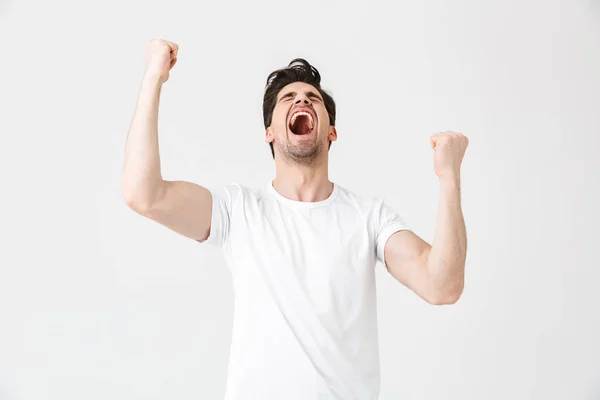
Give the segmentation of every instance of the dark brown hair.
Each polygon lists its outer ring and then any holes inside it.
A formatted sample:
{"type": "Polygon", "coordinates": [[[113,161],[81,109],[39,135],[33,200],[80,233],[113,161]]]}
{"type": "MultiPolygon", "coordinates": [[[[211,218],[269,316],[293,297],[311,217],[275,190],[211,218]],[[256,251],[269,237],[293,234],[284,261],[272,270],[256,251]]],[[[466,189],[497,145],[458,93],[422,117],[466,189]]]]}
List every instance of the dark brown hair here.
{"type": "MultiPolygon", "coordinates": [[[[335,126],[336,106],[333,98],[320,87],[321,77],[317,69],[305,60],[301,58],[296,58],[290,62],[286,68],[279,69],[270,73],[267,79],[263,101],[263,116],[265,129],[271,125],[273,112],[276,104],[278,94],[286,85],[296,82],[303,82],[314,86],[319,92],[323,98],[326,109],[328,113],[331,126],[335,126]]],[[[273,157],[273,159],[275,155],[273,143],[269,143],[273,157]]],[[[331,140],[328,145],[331,146],[331,140]]]]}

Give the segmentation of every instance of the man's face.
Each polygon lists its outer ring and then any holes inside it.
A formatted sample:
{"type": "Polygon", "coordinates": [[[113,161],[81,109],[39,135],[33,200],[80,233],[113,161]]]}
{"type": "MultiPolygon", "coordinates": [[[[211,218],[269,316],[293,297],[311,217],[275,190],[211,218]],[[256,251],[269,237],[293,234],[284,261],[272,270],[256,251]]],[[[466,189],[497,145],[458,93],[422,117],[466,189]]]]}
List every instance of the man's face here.
{"type": "Polygon", "coordinates": [[[266,131],[266,141],[274,144],[276,154],[282,156],[289,162],[303,164],[312,164],[328,149],[329,141],[336,141],[337,135],[334,127],[330,126],[329,117],[322,96],[316,88],[309,84],[302,82],[294,82],[284,87],[277,95],[277,99],[272,118],[271,124],[266,131]]]}

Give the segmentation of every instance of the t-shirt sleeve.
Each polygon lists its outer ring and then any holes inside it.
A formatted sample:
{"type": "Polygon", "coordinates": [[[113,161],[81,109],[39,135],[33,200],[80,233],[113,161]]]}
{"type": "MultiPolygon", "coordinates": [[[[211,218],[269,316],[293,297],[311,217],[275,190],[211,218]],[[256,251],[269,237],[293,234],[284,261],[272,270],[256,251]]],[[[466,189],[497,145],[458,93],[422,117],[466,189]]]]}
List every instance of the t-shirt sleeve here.
{"type": "Polygon", "coordinates": [[[235,204],[241,193],[241,189],[239,185],[235,184],[231,184],[213,188],[208,188],[212,196],[212,205],[211,224],[208,238],[203,242],[217,246],[223,246],[228,239],[231,226],[232,217],[235,204]]]}
{"type": "Polygon", "coordinates": [[[381,200],[378,203],[375,215],[377,223],[376,226],[376,252],[377,260],[381,262],[385,265],[384,249],[389,238],[396,232],[403,230],[410,230],[410,229],[404,219],[393,209],[381,200]]]}

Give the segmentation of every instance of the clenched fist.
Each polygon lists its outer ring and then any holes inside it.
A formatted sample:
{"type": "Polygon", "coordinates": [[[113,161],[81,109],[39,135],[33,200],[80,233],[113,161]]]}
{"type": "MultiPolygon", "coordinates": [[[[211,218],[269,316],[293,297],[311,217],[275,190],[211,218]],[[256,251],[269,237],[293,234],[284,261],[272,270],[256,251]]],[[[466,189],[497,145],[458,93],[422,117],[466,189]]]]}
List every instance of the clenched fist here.
{"type": "Polygon", "coordinates": [[[447,131],[441,133],[435,134],[430,137],[430,145],[434,151],[434,170],[440,179],[454,179],[460,176],[460,169],[465,152],[469,143],[468,137],[460,133],[447,131]]]}
{"type": "Polygon", "coordinates": [[[148,42],[145,49],[146,74],[156,76],[160,79],[161,83],[166,82],[169,78],[169,73],[177,61],[178,45],[172,42],[159,39],[153,39],[148,42]]]}

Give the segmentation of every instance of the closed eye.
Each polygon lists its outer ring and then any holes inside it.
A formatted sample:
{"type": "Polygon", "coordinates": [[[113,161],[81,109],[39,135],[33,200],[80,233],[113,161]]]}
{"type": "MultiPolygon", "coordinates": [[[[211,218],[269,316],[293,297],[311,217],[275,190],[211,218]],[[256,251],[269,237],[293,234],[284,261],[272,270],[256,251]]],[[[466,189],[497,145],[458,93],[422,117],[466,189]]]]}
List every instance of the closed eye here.
{"type": "Polygon", "coordinates": [[[279,102],[280,101],[289,100],[293,97],[294,93],[288,93],[284,95],[280,98],[279,102]]]}
{"type": "MultiPolygon", "coordinates": [[[[285,100],[288,100],[293,98],[296,94],[295,92],[289,92],[281,97],[279,100],[281,102],[285,100]]],[[[317,101],[322,102],[322,101],[321,97],[317,94],[313,92],[310,92],[306,95],[310,98],[317,101]]]]}

